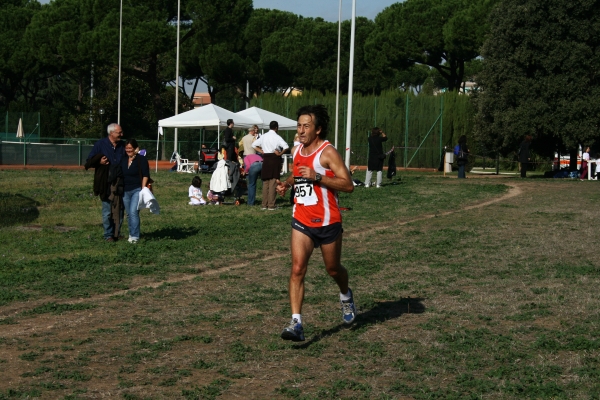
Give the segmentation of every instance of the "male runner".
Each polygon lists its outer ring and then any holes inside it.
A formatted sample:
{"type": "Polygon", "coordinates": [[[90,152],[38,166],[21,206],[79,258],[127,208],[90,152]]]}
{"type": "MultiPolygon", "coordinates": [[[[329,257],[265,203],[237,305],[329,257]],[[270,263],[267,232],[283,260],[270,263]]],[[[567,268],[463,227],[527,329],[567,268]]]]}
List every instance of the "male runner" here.
{"type": "Polygon", "coordinates": [[[356,312],[352,292],[348,285],[348,272],[340,263],[342,243],[342,233],[341,214],[338,206],[337,191],[352,192],[354,187],[350,174],[337,150],[325,139],[328,132],[329,116],[324,105],[314,105],[300,108],[297,113],[297,130],[300,144],[292,148],[293,162],[293,173],[283,182],[278,182],[277,191],[283,197],[289,188],[293,187],[295,191],[291,241],[292,267],[289,285],[289,292],[292,315],[291,321],[284,329],[281,335],[284,340],[304,341],[301,312],[304,295],[304,279],[310,257],[315,247],[320,247],[327,272],[336,282],[340,290],[340,298],[344,324],[350,324],[355,320],[356,312]]]}

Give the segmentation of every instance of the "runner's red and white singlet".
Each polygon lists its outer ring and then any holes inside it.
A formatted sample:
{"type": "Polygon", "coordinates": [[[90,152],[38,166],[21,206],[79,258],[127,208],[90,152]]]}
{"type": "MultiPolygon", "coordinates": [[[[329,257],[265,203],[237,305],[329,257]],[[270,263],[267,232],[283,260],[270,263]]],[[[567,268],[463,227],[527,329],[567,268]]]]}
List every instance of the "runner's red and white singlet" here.
{"type": "Polygon", "coordinates": [[[299,166],[307,166],[323,176],[332,177],[336,175],[329,169],[325,169],[320,163],[320,158],[323,151],[326,147],[331,145],[329,141],[325,141],[322,145],[311,154],[306,156],[302,155],[303,144],[298,145],[293,155],[293,162],[294,190],[295,191],[294,202],[293,217],[301,223],[309,227],[323,227],[335,223],[342,223],[341,214],[339,209],[337,191],[326,188],[318,183],[308,179],[302,178],[299,172],[299,166]]]}

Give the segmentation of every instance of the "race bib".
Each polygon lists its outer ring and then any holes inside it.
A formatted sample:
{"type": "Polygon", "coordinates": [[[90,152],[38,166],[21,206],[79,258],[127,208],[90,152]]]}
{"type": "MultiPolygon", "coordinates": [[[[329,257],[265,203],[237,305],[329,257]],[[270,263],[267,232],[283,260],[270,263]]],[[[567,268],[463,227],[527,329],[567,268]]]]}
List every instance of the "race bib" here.
{"type": "Polygon", "coordinates": [[[302,204],[306,206],[316,205],[318,201],[315,191],[313,181],[309,179],[301,177],[294,177],[294,187],[296,202],[298,204],[302,204]]]}

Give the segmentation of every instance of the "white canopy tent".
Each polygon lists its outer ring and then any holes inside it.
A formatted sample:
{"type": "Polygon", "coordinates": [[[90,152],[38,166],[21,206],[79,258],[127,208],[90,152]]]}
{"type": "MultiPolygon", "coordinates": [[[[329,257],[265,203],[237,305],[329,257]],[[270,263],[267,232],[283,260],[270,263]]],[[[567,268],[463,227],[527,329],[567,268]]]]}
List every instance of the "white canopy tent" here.
{"type": "Polygon", "coordinates": [[[205,127],[209,129],[215,129],[220,130],[220,127],[227,127],[226,120],[233,119],[235,123],[235,128],[245,129],[250,127],[256,122],[220,107],[213,104],[209,104],[204,106],[158,121],[159,128],[192,128],[205,127]]]}
{"type": "MultiPolygon", "coordinates": [[[[277,121],[279,125],[279,130],[297,130],[297,121],[293,120],[272,112],[256,107],[251,107],[247,109],[236,113],[235,115],[243,117],[254,121],[257,126],[262,129],[269,129],[269,125],[271,121],[277,121]]],[[[237,126],[237,120],[234,119],[237,126]]]]}
{"type": "Polygon", "coordinates": [[[217,146],[220,147],[220,127],[227,127],[227,119],[233,119],[235,124],[234,129],[247,129],[256,123],[248,118],[232,112],[213,104],[209,104],[165,119],[158,120],[158,126],[159,134],[157,137],[157,165],[158,163],[158,149],[160,137],[163,133],[163,128],[197,128],[204,127],[210,129],[215,129],[218,131],[217,142],[217,146]]]}

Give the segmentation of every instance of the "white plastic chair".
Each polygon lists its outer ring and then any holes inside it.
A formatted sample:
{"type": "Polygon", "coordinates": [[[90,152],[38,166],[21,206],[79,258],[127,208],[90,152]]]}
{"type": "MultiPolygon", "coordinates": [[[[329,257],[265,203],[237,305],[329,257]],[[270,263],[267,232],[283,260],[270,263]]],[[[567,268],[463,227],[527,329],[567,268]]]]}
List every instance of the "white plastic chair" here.
{"type": "Polygon", "coordinates": [[[185,159],[180,157],[180,156],[176,151],[173,155],[177,164],[177,172],[194,173],[195,173],[195,167],[194,169],[195,164],[194,162],[190,162],[189,159],[185,159]]]}

